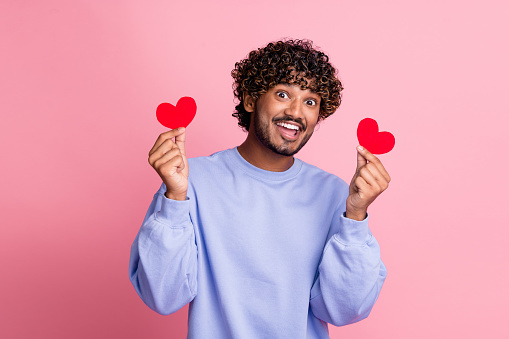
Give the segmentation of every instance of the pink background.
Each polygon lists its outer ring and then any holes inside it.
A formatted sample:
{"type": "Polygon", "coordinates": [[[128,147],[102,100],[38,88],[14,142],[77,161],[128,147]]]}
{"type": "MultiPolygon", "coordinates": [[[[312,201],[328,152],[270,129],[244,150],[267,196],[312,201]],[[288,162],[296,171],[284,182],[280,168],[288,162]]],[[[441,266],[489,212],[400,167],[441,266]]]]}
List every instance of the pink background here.
{"type": "Polygon", "coordinates": [[[380,242],[389,276],[369,319],[343,328],[331,328],[331,338],[509,338],[507,327],[509,235],[506,215],[509,187],[507,178],[508,70],[507,15],[509,9],[505,1],[250,1],[44,1],[2,0],[0,6],[1,191],[0,266],[0,337],[5,338],[185,338],[187,307],[172,316],[159,316],[142,303],[128,280],[129,249],[160,180],[147,163],[147,154],[157,136],[165,130],[155,119],[155,107],[162,102],[175,102],[182,96],[193,96],[198,104],[198,114],[188,130],[187,149],[190,156],[204,155],[240,144],[245,136],[231,116],[234,106],[230,74],[235,62],[266,43],[286,36],[309,38],[329,54],[345,86],[344,101],[337,114],[325,121],[298,157],[349,180],[355,168],[356,125],[363,117],[372,117],[397,136],[395,150],[381,157],[393,178],[391,186],[370,209],[372,230],[380,242]]]}

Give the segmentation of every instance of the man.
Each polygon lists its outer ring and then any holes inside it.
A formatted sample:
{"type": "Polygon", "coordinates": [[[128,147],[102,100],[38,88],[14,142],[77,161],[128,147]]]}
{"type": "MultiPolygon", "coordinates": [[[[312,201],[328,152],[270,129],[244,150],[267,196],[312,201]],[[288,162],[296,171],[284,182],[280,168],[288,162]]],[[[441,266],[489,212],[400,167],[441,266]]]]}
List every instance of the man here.
{"type": "Polygon", "coordinates": [[[341,179],[293,157],[310,138],[317,123],[334,112],[339,105],[342,86],[326,55],[314,49],[309,41],[289,40],[269,44],[265,47],[251,52],[247,58],[238,63],[233,71],[235,94],[240,101],[234,116],[239,119],[239,125],[248,131],[247,139],[240,146],[205,157],[187,159],[185,152],[185,129],[180,128],[161,134],[149,153],[149,161],[164,182],[155,195],[139,232],[132,246],[130,264],[130,278],[138,294],[149,307],[161,314],[171,314],[190,302],[188,338],[329,338],[327,323],[339,326],[355,322],[367,317],[377,299],[386,276],[386,270],[381,260],[379,247],[368,227],[367,208],[379,194],[387,188],[390,178],[380,161],[365,149],[358,147],[356,171],[349,187],[341,179]]]}

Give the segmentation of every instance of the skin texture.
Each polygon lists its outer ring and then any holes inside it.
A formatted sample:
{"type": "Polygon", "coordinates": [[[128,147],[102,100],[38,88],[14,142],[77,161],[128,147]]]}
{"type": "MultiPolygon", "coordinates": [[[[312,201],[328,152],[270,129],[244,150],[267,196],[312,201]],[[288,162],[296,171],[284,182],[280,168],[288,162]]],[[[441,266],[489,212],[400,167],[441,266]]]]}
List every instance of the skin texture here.
{"type": "Polygon", "coordinates": [[[245,95],[244,104],[246,111],[251,112],[251,125],[255,128],[251,128],[244,143],[238,147],[238,151],[248,162],[262,169],[273,171],[285,171],[293,165],[293,155],[301,149],[313,134],[319,115],[320,96],[308,89],[303,90],[297,85],[280,84],[263,94],[256,102],[250,95],[245,95]],[[286,137],[278,130],[276,122],[283,121],[300,126],[299,134],[295,140],[286,137]]]}

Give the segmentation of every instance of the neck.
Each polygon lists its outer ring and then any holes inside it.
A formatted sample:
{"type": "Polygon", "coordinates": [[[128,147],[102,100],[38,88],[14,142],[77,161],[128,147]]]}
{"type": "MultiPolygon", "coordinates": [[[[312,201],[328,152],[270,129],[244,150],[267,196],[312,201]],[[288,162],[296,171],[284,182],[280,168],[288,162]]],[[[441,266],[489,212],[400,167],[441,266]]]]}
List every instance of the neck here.
{"type": "Polygon", "coordinates": [[[255,135],[250,131],[246,139],[237,149],[242,157],[251,164],[264,170],[279,172],[287,171],[293,164],[294,160],[293,156],[286,156],[278,154],[269,149],[261,143],[255,135]]]}

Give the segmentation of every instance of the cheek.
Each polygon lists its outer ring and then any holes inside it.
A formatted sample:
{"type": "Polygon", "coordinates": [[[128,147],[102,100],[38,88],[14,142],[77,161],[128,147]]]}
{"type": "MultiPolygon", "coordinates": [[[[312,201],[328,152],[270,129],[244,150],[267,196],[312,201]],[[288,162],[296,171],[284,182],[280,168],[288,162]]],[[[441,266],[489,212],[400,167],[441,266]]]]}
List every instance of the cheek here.
{"type": "Polygon", "coordinates": [[[259,114],[259,119],[268,122],[272,122],[273,118],[274,118],[281,115],[283,111],[274,106],[270,106],[266,105],[267,106],[260,107],[258,112],[259,114]]]}
{"type": "Polygon", "coordinates": [[[318,123],[319,117],[319,111],[313,111],[309,113],[307,117],[308,126],[314,128],[314,126],[318,123]]]}

